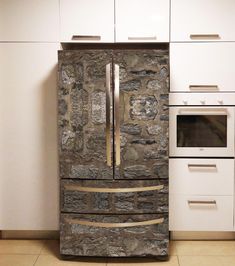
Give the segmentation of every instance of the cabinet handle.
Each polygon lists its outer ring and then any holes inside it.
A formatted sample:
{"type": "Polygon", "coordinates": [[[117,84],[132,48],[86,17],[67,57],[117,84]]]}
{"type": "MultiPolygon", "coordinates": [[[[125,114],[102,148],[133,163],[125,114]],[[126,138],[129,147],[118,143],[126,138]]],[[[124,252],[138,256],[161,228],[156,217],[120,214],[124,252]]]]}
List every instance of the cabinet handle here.
{"type": "Polygon", "coordinates": [[[107,64],[106,67],[106,147],[107,165],[110,166],[111,166],[112,162],[111,161],[111,130],[110,115],[111,97],[111,64],[107,64]]]}
{"type": "Polygon", "coordinates": [[[152,191],[156,190],[160,190],[164,188],[164,185],[153,186],[143,187],[124,188],[107,188],[91,187],[87,187],[72,185],[66,185],[64,186],[66,190],[75,191],[85,192],[104,193],[122,193],[135,192],[152,191]]]}
{"type": "Polygon", "coordinates": [[[217,85],[189,85],[189,89],[193,91],[218,91],[219,89],[217,85]]]}
{"type": "Polygon", "coordinates": [[[180,114],[178,115],[227,115],[227,109],[225,108],[193,108],[181,108],[183,109],[179,109],[178,113],[180,114]]]}
{"type": "Polygon", "coordinates": [[[202,169],[216,170],[217,168],[216,164],[188,164],[188,168],[193,170],[202,169]]]}
{"type": "Polygon", "coordinates": [[[190,38],[193,39],[220,39],[220,35],[218,34],[190,34],[190,38]]]}
{"type": "Polygon", "coordinates": [[[67,218],[66,221],[72,224],[78,224],[88,226],[96,227],[111,228],[120,228],[127,227],[144,226],[158,224],[162,223],[164,222],[164,218],[150,220],[139,222],[118,223],[108,223],[96,222],[88,221],[84,220],[67,218]]]}
{"type": "Polygon", "coordinates": [[[99,41],[101,40],[101,36],[91,35],[73,35],[72,38],[72,40],[76,40],[87,41],[99,41]]]}
{"type": "Polygon", "coordinates": [[[214,200],[188,200],[188,203],[189,205],[192,204],[207,205],[207,204],[212,205],[216,205],[216,201],[214,200]]]}
{"type": "Polygon", "coordinates": [[[157,40],[157,37],[155,36],[149,36],[143,37],[145,36],[140,37],[128,36],[128,40],[137,40],[135,41],[141,40],[139,41],[145,40],[143,41],[152,40],[157,40]]]}
{"type": "Polygon", "coordinates": [[[119,111],[120,113],[119,106],[119,67],[116,63],[114,66],[114,99],[115,117],[114,115],[115,123],[115,160],[116,166],[119,166],[120,164],[120,116],[119,111]]]}

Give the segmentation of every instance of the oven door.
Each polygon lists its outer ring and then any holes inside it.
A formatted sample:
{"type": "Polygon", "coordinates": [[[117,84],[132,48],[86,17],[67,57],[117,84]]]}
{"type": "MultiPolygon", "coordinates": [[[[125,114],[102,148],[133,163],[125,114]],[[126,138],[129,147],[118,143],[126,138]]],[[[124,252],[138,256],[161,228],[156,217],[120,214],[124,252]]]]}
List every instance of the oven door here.
{"type": "Polygon", "coordinates": [[[170,156],[175,156],[182,157],[180,156],[195,157],[234,157],[234,117],[235,107],[228,107],[224,106],[218,107],[209,107],[179,106],[177,107],[170,107],[170,156]]]}

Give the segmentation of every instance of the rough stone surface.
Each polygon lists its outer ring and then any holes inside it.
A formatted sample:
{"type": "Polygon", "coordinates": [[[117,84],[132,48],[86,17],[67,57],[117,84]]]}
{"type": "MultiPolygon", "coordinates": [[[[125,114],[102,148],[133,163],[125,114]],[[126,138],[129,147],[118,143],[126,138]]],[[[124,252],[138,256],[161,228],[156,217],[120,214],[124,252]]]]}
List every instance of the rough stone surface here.
{"type": "Polygon", "coordinates": [[[131,80],[120,84],[120,86],[121,90],[128,91],[135,91],[139,89],[141,85],[141,84],[140,80],[131,80]]]}
{"type": "Polygon", "coordinates": [[[123,124],[121,127],[121,132],[126,133],[132,135],[140,135],[142,130],[141,128],[142,127],[137,124],[132,124],[128,123],[130,124],[123,124]]]}
{"type": "Polygon", "coordinates": [[[131,107],[130,112],[130,116],[133,120],[137,119],[138,120],[152,120],[156,117],[158,108],[157,107],[157,101],[155,97],[153,96],[131,96],[130,101],[130,105],[131,107]]]}
{"type": "Polygon", "coordinates": [[[169,243],[168,236],[168,219],[166,214],[125,215],[111,215],[61,214],[61,244],[60,248],[61,254],[67,255],[90,256],[94,255],[104,257],[136,256],[146,257],[159,256],[168,256],[168,247],[169,243]],[[77,224],[76,221],[81,220],[103,223],[127,223],[151,220],[160,218],[164,218],[164,222],[159,224],[129,227],[111,228],[96,227],[77,224]]]}
{"type": "Polygon", "coordinates": [[[96,91],[94,93],[93,92],[91,97],[92,103],[92,122],[95,124],[101,124],[105,123],[106,114],[105,105],[106,98],[105,92],[100,91],[96,91]]]}

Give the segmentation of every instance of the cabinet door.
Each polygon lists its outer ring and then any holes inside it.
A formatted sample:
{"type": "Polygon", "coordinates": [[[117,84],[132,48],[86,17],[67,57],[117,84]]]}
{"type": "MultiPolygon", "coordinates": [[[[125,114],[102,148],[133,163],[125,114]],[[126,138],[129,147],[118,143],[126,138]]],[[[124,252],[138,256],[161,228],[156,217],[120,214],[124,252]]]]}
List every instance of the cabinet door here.
{"type": "Polygon", "coordinates": [[[235,41],[235,33],[234,29],[232,25],[235,25],[235,0],[190,0],[192,1],[184,0],[171,0],[171,41],[196,41],[235,41]]]}
{"type": "Polygon", "coordinates": [[[57,161],[56,98],[57,76],[57,51],[59,48],[59,44],[44,44],[36,43],[32,44],[24,43],[1,43],[0,49],[0,155],[0,230],[58,230],[59,208],[57,161]]]}
{"type": "Polygon", "coordinates": [[[54,42],[59,40],[59,4],[58,0],[48,0],[44,1],[38,0],[0,0],[0,41],[35,41],[54,42]]]}
{"type": "Polygon", "coordinates": [[[59,149],[60,171],[60,178],[87,179],[113,179],[112,154],[112,118],[111,114],[112,106],[112,99],[108,96],[112,93],[108,86],[111,85],[111,72],[109,68],[112,59],[110,50],[85,50],[81,51],[59,51],[59,74],[58,105],[59,149]]]}
{"type": "Polygon", "coordinates": [[[146,1],[140,0],[117,0],[115,5],[116,31],[116,42],[169,42],[169,0],[150,0],[146,1]]]}
{"type": "Polygon", "coordinates": [[[115,160],[116,164],[115,173],[115,177],[121,179],[168,179],[168,73],[168,50],[160,50],[137,50],[115,51],[114,58],[114,69],[115,77],[114,88],[115,92],[114,97],[115,141],[115,160]],[[118,97],[118,84],[120,80],[120,93],[118,97]],[[120,143],[119,140],[119,124],[120,126],[120,143]]]}
{"type": "Polygon", "coordinates": [[[61,30],[61,36],[60,38],[62,42],[114,42],[114,0],[101,0],[97,1],[89,0],[60,0],[61,30]]]}
{"type": "Polygon", "coordinates": [[[170,90],[173,92],[211,92],[234,91],[235,75],[235,70],[234,66],[235,58],[235,43],[185,43],[187,44],[179,43],[173,43],[170,47],[170,59],[171,69],[170,82],[171,86],[170,90]]]}

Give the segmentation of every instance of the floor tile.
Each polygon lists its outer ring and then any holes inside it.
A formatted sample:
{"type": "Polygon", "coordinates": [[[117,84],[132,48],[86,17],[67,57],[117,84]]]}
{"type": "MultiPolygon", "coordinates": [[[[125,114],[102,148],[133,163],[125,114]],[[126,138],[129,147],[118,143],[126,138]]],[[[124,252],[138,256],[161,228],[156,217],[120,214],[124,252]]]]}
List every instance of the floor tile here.
{"type": "Polygon", "coordinates": [[[97,263],[95,259],[88,260],[82,259],[66,261],[62,260],[58,257],[53,255],[40,255],[35,265],[36,266],[106,266],[106,262],[99,262],[99,259],[97,259],[97,263]]]}
{"type": "Polygon", "coordinates": [[[44,242],[39,240],[0,240],[0,254],[40,254],[44,242]]]}
{"type": "Polygon", "coordinates": [[[115,259],[115,262],[109,261],[108,259],[108,266],[125,266],[123,265],[130,266],[138,266],[136,265],[143,266],[179,266],[177,256],[171,256],[169,260],[170,261],[165,261],[161,262],[159,261],[155,261],[152,259],[144,259],[138,258],[140,259],[119,259],[121,260],[115,259]]]}
{"type": "Polygon", "coordinates": [[[0,266],[33,266],[35,262],[37,259],[38,255],[27,255],[5,254],[1,254],[0,257],[0,266]]]}
{"type": "Polygon", "coordinates": [[[40,254],[47,255],[52,255],[59,256],[59,240],[46,240],[43,245],[43,247],[40,254]]]}
{"type": "Polygon", "coordinates": [[[176,251],[177,249],[177,255],[189,255],[194,256],[213,255],[217,256],[218,255],[224,256],[224,255],[228,256],[232,256],[235,255],[235,241],[175,241],[176,251]]]}
{"type": "Polygon", "coordinates": [[[221,266],[234,266],[235,264],[235,256],[179,256],[179,260],[180,266],[221,266]]]}
{"type": "Polygon", "coordinates": [[[169,254],[172,255],[177,255],[177,252],[176,245],[175,241],[170,241],[169,250],[169,254]]]}

